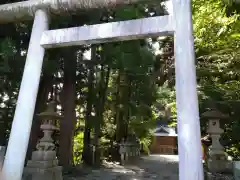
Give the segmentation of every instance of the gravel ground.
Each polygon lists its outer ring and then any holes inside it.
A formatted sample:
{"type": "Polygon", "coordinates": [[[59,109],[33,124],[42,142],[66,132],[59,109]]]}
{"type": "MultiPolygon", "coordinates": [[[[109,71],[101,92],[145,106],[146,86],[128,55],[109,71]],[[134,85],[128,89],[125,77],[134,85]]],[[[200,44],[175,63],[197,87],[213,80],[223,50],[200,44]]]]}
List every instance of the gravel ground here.
{"type": "Polygon", "coordinates": [[[218,173],[210,174],[212,173],[206,173],[208,178],[208,180],[234,180],[234,177],[231,175],[225,175],[218,173]]]}
{"type": "Polygon", "coordinates": [[[128,164],[124,166],[121,166],[116,163],[114,163],[104,162],[104,167],[98,170],[85,170],[88,171],[79,176],[72,177],[68,177],[70,176],[63,178],[66,180],[178,180],[178,160],[177,156],[152,155],[152,156],[143,157],[138,160],[135,160],[135,162],[130,164],[134,164],[135,165],[130,165],[128,164]]]}
{"type": "MultiPolygon", "coordinates": [[[[82,169],[81,173],[69,176],[65,176],[63,180],[178,180],[178,156],[166,155],[150,155],[152,156],[143,157],[133,163],[135,165],[130,165],[128,164],[124,166],[120,166],[120,165],[116,163],[104,162],[104,167],[97,170],[89,169],[82,169]]],[[[234,180],[233,176],[226,176],[219,174],[208,174],[209,177],[211,177],[210,180],[234,180]]]]}

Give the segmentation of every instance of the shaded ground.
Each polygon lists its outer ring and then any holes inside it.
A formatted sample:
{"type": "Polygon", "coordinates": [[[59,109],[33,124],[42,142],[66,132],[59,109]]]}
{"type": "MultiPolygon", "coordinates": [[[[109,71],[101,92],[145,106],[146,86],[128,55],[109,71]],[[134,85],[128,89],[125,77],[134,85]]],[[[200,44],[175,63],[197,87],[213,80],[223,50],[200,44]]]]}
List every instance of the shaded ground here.
{"type": "Polygon", "coordinates": [[[132,163],[124,166],[121,166],[117,164],[105,162],[104,167],[98,170],[94,170],[86,169],[83,173],[70,176],[65,176],[65,180],[178,180],[178,156],[164,155],[150,155],[152,156],[143,157],[138,160],[136,160],[132,163]]]}

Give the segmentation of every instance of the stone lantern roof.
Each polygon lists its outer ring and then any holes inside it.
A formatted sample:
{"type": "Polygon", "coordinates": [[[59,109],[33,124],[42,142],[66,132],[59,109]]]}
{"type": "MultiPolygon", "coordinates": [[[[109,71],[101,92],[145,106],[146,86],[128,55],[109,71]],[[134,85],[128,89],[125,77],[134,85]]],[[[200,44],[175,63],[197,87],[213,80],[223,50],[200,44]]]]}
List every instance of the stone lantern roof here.
{"type": "Polygon", "coordinates": [[[46,111],[45,111],[41,113],[36,115],[40,118],[43,119],[47,120],[45,119],[57,120],[63,118],[63,116],[61,116],[56,112],[55,111],[55,103],[56,102],[52,101],[48,103],[46,111]]]}
{"type": "Polygon", "coordinates": [[[220,119],[218,120],[223,119],[227,119],[230,117],[227,115],[222,113],[216,109],[212,108],[213,109],[210,109],[202,114],[203,117],[210,119],[220,119]]]}

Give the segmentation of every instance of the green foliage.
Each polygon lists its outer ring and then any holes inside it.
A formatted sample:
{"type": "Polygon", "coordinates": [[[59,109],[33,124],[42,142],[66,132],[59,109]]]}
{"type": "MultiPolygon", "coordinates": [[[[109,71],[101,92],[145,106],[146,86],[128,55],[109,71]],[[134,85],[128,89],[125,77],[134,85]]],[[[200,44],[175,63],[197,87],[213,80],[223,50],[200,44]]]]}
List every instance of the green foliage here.
{"type": "Polygon", "coordinates": [[[145,138],[140,140],[140,144],[142,145],[142,150],[144,154],[149,155],[150,154],[150,150],[149,147],[151,143],[151,139],[149,137],[147,138],[148,137],[145,138]]]}
{"type": "Polygon", "coordinates": [[[212,0],[208,1],[193,1],[193,16],[195,36],[195,44],[198,56],[201,56],[201,51],[205,56],[210,54],[214,55],[220,53],[224,54],[226,51],[230,52],[234,49],[238,49],[239,45],[238,28],[240,24],[238,20],[240,15],[236,14],[229,17],[226,16],[225,12],[224,7],[221,0],[212,0]]]}
{"type": "Polygon", "coordinates": [[[73,148],[73,156],[74,164],[76,165],[81,163],[83,148],[83,136],[84,136],[83,132],[79,132],[78,134],[74,136],[73,143],[74,141],[73,148]]]}
{"type": "MultiPolygon", "coordinates": [[[[238,136],[239,128],[239,117],[238,108],[239,104],[238,101],[240,97],[239,90],[240,67],[239,64],[239,32],[239,15],[236,10],[231,9],[231,15],[229,14],[230,8],[234,4],[223,4],[223,1],[219,0],[212,0],[208,1],[193,1],[193,16],[195,36],[195,42],[197,57],[197,70],[199,90],[200,113],[204,112],[209,107],[213,105],[219,109],[222,112],[229,115],[230,117],[228,121],[224,121],[222,127],[226,130],[221,141],[226,148],[228,153],[238,159],[239,157],[239,140],[238,136]]],[[[202,133],[206,134],[206,121],[201,118],[202,133]]]]}

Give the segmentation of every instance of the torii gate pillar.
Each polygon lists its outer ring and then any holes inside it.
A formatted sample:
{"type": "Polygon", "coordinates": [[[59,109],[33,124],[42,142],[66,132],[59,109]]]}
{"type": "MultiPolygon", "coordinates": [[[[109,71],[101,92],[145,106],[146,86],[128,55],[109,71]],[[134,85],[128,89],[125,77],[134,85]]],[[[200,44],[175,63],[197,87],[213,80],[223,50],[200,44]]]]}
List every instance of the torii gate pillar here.
{"type": "Polygon", "coordinates": [[[194,41],[193,34],[192,21],[191,0],[173,0],[173,10],[175,22],[175,32],[174,37],[175,65],[176,87],[177,116],[178,132],[178,141],[179,163],[179,173],[180,180],[203,180],[202,150],[200,141],[201,137],[200,131],[199,112],[197,90],[195,60],[194,41]]]}
{"type": "Polygon", "coordinates": [[[40,40],[43,32],[48,29],[48,16],[45,10],[36,10],[35,17],[28,49],[26,61],[23,75],[19,94],[14,117],[10,136],[6,154],[2,171],[2,175],[1,180],[21,180],[24,166],[25,160],[31,129],[33,116],[39,84],[40,78],[44,55],[45,50],[40,44],[40,40]]]}

